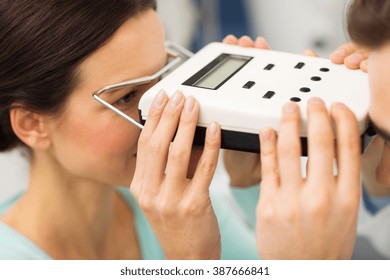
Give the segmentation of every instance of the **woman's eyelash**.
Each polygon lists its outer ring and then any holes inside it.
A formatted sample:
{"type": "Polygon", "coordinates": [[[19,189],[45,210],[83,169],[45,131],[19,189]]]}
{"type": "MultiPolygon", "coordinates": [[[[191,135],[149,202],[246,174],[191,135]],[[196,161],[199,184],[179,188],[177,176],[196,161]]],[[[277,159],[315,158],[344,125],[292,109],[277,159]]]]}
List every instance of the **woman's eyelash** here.
{"type": "Polygon", "coordinates": [[[119,105],[123,104],[127,104],[137,93],[137,90],[133,90],[131,91],[116,101],[115,103],[119,105]]]}

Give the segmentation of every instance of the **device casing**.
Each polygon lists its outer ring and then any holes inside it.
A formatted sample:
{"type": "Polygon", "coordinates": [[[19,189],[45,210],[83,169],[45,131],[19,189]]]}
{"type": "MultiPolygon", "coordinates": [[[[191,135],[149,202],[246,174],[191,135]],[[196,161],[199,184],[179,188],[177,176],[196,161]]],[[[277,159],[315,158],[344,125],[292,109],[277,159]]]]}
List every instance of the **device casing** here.
{"type": "Polygon", "coordinates": [[[147,91],[142,97],[139,104],[140,119],[143,124],[146,120],[148,112],[155,95],[163,88],[170,97],[176,90],[181,90],[185,96],[194,96],[200,105],[200,112],[194,141],[194,145],[203,145],[206,127],[212,121],[216,121],[221,125],[222,133],[222,148],[252,152],[259,152],[259,130],[264,127],[271,127],[278,131],[282,109],[283,105],[294,99],[300,107],[301,115],[300,131],[303,155],[307,155],[307,115],[306,110],[307,100],[311,97],[320,97],[325,103],[328,109],[333,102],[341,102],[347,105],[354,113],[358,121],[359,129],[362,138],[368,127],[369,86],[367,74],[359,70],[351,70],[342,65],[336,65],[327,59],[262,49],[248,48],[220,43],[210,43],[167,76],[147,91]],[[224,55],[250,58],[244,65],[229,75],[214,89],[204,88],[196,85],[196,81],[213,72],[218,65],[218,58],[224,55]]]}

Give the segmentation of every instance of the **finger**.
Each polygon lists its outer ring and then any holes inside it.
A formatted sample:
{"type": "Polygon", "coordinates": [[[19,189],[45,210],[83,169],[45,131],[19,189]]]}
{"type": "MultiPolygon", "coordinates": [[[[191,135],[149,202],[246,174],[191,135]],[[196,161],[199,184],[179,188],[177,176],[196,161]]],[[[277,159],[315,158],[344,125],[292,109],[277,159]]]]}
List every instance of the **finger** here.
{"type": "Polygon", "coordinates": [[[168,186],[176,186],[176,182],[184,182],[186,178],[187,171],[191,154],[193,141],[198,117],[199,106],[194,97],[191,96],[187,98],[184,109],[181,115],[179,125],[174,141],[171,146],[168,157],[168,161],[166,174],[167,178],[168,186]]]}
{"type": "Polygon", "coordinates": [[[254,47],[255,45],[254,41],[248,36],[242,36],[238,41],[238,45],[244,47],[254,47]]]}
{"type": "Polygon", "coordinates": [[[347,195],[352,195],[356,190],[357,186],[360,186],[360,164],[361,158],[360,151],[361,147],[360,142],[360,138],[358,126],[356,118],[352,112],[342,103],[334,103],[331,108],[331,115],[335,122],[337,141],[337,147],[338,183],[339,188],[347,195]]]}
{"type": "Polygon", "coordinates": [[[289,102],[283,107],[283,111],[281,123],[278,135],[277,151],[278,159],[278,168],[280,175],[280,183],[284,186],[291,186],[295,187],[301,184],[302,180],[301,173],[300,159],[301,153],[301,147],[299,131],[300,114],[298,105],[294,102],[289,102]]]}
{"type": "Polygon", "coordinates": [[[145,161],[147,168],[147,175],[144,179],[145,184],[150,188],[158,187],[163,178],[166,166],[169,147],[172,139],[176,131],[180,116],[184,105],[185,99],[183,95],[179,90],[170,98],[169,104],[168,102],[165,107],[159,122],[152,135],[147,147],[146,161],[145,161]]]}
{"type": "Polygon", "coordinates": [[[133,181],[139,182],[143,178],[144,174],[144,169],[147,168],[146,163],[146,156],[148,148],[148,145],[157,126],[159,122],[165,106],[168,101],[168,98],[164,90],[161,90],[154,98],[149,112],[147,118],[147,120],[139,138],[137,152],[137,159],[136,164],[135,173],[133,177],[133,181]]]}
{"type": "Polygon", "coordinates": [[[267,195],[271,191],[279,186],[279,174],[277,158],[276,137],[275,131],[270,128],[265,128],[260,131],[260,146],[261,170],[261,174],[262,178],[261,183],[261,195],[267,195]]]}
{"type": "Polygon", "coordinates": [[[362,61],[360,65],[360,69],[365,72],[367,73],[368,71],[368,59],[366,59],[362,61]]]}
{"type": "Polygon", "coordinates": [[[234,45],[237,45],[238,43],[238,39],[233,35],[228,35],[223,39],[223,43],[234,45]]]}
{"type": "Polygon", "coordinates": [[[334,177],[333,170],[334,148],[334,138],[329,115],[324,103],[320,98],[311,98],[308,102],[308,154],[310,159],[308,165],[309,172],[307,178],[309,182],[314,182],[313,186],[318,186],[317,182],[326,183],[319,185],[324,185],[328,188],[334,177]]]}
{"type": "Polygon", "coordinates": [[[308,49],[304,51],[304,55],[305,55],[313,57],[319,57],[317,53],[314,51],[310,49],[308,49]]]}
{"type": "Polygon", "coordinates": [[[255,44],[255,48],[264,49],[270,49],[270,46],[268,42],[262,37],[260,36],[256,38],[255,44]]]}
{"type": "Polygon", "coordinates": [[[363,61],[367,60],[368,56],[368,52],[362,50],[358,50],[345,58],[344,62],[347,67],[351,69],[360,69],[360,66],[363,61]]]}
{"type": "Polygon", "coordinates": [[[215,122],[209,123],[206,133],[204,150],[200,159],[193,178],[191,186],[194,186],[193,191],[196,192],[200,192],[204,194],[209,193],[209,187],[215,171],[217,165],[221,142],[221,132],[219,124],[215,122]]]}
{"type": "Polygon", "coordinates": [[[347,43],[340,46],[340,47],[333,52],[331,53],[329,57],[332,62],[336,64],[343,64],[346,57],[347,57],[353,53],[358,50],[358,48],[355,44],[351,43],[347,43]]]}

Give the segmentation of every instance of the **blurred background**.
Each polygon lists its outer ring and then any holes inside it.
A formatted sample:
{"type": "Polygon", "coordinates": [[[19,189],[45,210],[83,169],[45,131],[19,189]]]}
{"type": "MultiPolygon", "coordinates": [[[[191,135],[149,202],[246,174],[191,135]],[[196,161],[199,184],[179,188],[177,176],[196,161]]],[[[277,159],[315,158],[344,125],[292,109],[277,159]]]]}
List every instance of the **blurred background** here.
{"type": "Polygon", "coordinates": [[[266,38],[274,50],[300,53],[309,48],[315,50],[322,56],[326,56],[339,45],[347,40],[344,30],[344,17],[350,0],[235,0],[158,0],[158,11],[166,28],[167,38],[181,44],[194,51],[198,50],[206,44],[213,41],[221,41],[226,35],[231,34],[237,36],[248,35],[254,38],[260,35],[266,38]]]}
{"type": "MultiPolygon", "coordinates": [[[[260,35],[266,38],[274,50],[301,53],[306,49],[313,49],[321,56],[325,57],[338,46],[348,40],[345,35],[343,20],[349,0],[158,0],[158,12],[166,29],[167,39],[174,41],[194,51],[198,50],[206,44],[213,41],[221,41],[227,34],[232,34],[238,37],[248,35],[254,38],[260,35]]],[[[25,189],[27,184],[28,164],[26,159],[22,156],[20,151],[13,151],[8,153],[0,153],[0,202],[25,189]]],[[[227,186],[228,182],[227,176],[220,161],[212,187],[223,191],[222,186],[227,186]]]]}

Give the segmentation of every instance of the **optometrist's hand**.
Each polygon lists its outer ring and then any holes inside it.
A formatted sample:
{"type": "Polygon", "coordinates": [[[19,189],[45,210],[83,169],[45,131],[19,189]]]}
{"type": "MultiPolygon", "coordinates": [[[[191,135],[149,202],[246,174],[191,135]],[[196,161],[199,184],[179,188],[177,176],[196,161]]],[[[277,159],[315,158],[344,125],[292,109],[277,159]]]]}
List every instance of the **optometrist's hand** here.
{"type": "Polygon", "coordinates": [[[355,239],[358,210],[360,198],[360,140],[357,121],[353,113],[344,104],[332,104],[330,112],[330,116],[322,100],[313,97],[308,104],[308,149],[310,158],[307,177],[302,179],[300,158],[301,150],[299,133],[300,117],[299,108],[296,103],[289,103],[284,107],[278,137],[272,129],[263,129],[260,134],[262,170],[261,192],[257,210],[257,245],[260,256],[265,259],[346,259],[351,257],[355,239]],[[337,143],[335,148],[331,122],[334,121],[337,143]],[[333,165],[335,154],[338,172],[334,175],[333,165]]]}
{"type": "Polygon", "coordinates": [[[329,57],[333,63],[338,64],[345,64],[348,68],[353,69],[360,69],[367,73],[368,68],[367,61],[369,55],[368,51],[359,47],[353,43],[347,43],[338,47],[335,51],[331,53],[329,57]]]}
{"type": "MultiPolygon", "coordinates": [[[[258,153],[254,153],[244,152],[229,150],[223,150],[223,159],[225,168],[229,177],[231,186],[240,187],[247,187],[259,183],[261,179],[261,165],[260,158],[258,153]]],[[[229,35],[224,38],[223,42],[227,44],[236,45],[253,48],[266,49],[270,49],[269,45],[263,37],[258,37],[254,42],[249,36],[243,36],[239,39],[232,35],[229,35]]]]}
{"type": "Polygon", "coordinates": [[[186,176],[191,154],[191,149],[200,106],[193,97],[185,98],[181,92],[177,92],[169,99],[162,90],[155,98],[139,140],[135,174],[130,189],[146,216],[152,228],[160,242],[166,257],[170,259],[219,259],[221,252],[220,232],[215,214],[209,197],[209,187],[217,164],[220,147],[220,126],[214,122],[207,127],[204,149],[192,179],[187,179],[186,176]],[[175,138],[171,146],[174,134],[175,138]]]}

